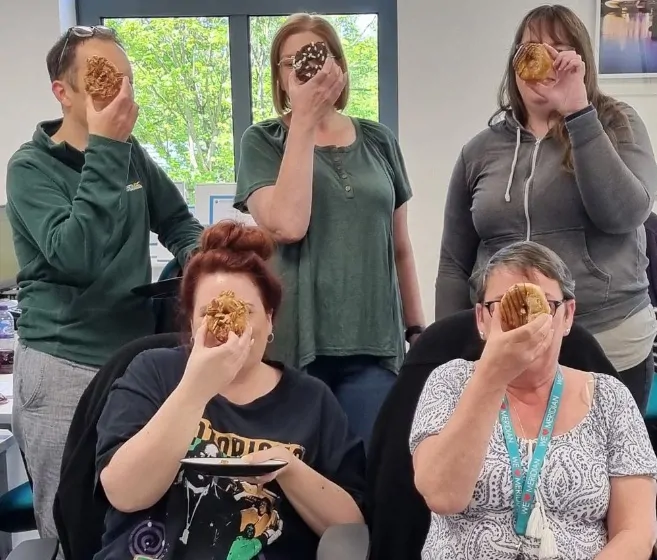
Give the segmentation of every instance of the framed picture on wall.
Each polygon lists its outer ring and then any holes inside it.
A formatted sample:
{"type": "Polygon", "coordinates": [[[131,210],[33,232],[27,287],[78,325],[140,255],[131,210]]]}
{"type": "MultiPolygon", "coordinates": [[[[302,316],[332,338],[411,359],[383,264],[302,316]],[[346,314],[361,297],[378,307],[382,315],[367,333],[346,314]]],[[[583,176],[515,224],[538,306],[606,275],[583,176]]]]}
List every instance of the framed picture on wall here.
{"type": "Polygon", "coordinates": [[[601,77],[636,78],[657,77],[657,0],[597,0],[597,45],[598,67],[601,77]]]}

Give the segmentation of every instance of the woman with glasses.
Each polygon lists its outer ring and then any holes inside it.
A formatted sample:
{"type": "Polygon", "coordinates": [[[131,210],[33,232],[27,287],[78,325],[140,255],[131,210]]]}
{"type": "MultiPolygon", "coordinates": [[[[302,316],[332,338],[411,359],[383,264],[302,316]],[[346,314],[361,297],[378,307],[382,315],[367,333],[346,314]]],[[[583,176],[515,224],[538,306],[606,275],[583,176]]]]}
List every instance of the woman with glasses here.
{"type": "Polygon", "coordinates": [[[433,513],[422,555],[423,560],[455,558],[510,560],[576,560],[649,559],[655,540],[657,458],[651,446],[644,422],[629,390],[613,376],[570,369],[557,363],[562,340],[569,333],[575,312],[574,283],[567,266],[552,250],[533,242],[518,242],[499,250],[473,277],[476,296],[476,322],[485,346],[479,361],[454,360],[435,369],[427,380],[416,409],[410,439],[417,488],[433,513]],[[519,328],[505,332],[501,327],[499,300],[512,285],[525,281],[540,286],[550,302],[550,314],[545,313],[519,328]]]}
{"type": "Polygon", "coordinates": [[[287,296],[274,329],[274,339],[267,353],[271,357],[304,369],[329,384],[348,416],[352,429],[367,442],[380,407],[394,381],[404,354],[404,338],[410,343],[422,331],[424,323],[412,249],[407,228],[407,203],[412,194],[398,142],[391,131],[380,123],[344,115],[349,93],[346,58],[336,31],[324,18],[303,14],[291,16],[275,36],[271,50],[273,104],[279,116],[251,126],[242,138],[235,207],[251,213],[258,225],[268,231],[278,242],[278,261],[287,296]],[[326,45],[329,56],[319,73],[303,84],[295,75],[294,56],[303,46],[320,42],[326,45]]]}
{"type": "Polygon", "coordinates": [[[533,240],[554,250],[565,261],[574,276],[577,293],[577,322],[593,333],[643,411],[654,371],[652,348],[657,326],[650,304],[646,267],[644,222],[651,210],[657,185],[657,167],[646,128],[634,109],[600,92],[592,43],[583,22],[571,10],[559,5],[538,7],[527,14],[517,29],[500,92],[499,109],[486,128],[463,148],[456,164],[448,190],[436,292],[436,318],[471,307],[468,276],[500,248],[520,240],[533,240]],[[543,43],[554,63],[546,81],[523,81],[515,72],[513,62],[515,54],[528,43],[543,43]]]}

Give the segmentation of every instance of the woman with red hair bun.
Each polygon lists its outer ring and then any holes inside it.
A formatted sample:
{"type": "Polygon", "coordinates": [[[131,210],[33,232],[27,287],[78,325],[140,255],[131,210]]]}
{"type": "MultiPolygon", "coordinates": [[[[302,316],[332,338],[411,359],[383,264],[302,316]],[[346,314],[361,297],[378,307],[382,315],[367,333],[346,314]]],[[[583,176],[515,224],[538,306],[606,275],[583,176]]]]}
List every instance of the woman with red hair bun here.
{"type": "Polygon", "coordinates": [[[262,360],[282,298],[281,285],[268,262],[274,251],[274,242],[262,229],[231,222],[222,222],[204,231],[200,248],[185,268],[181,290],[181,309],[193,334],[190,344],[171,349],[154,349],[140,354],[112,389],[98,426],[97,469],[100,483],[111,505],[107,516],[103,547],[93,560],[130,560],[137,556],[170,560],[200,558],[249,560],[265,553],[268,560],[309,560],[315,558],[319,537],[330,525],[363,522],[359,504],[364,485],[364,451],[362,443],[349,434],[347,417],[325,383],[279,363],[262,360]],[[217,295],[230,290],[248,306],[248,325],[241,337],[231,332],[226,343],[220,344],[208,327],[206,308],[217,295]],[[257,478],[224,478],[180,467],[182,458],[241,458],[250,465],[278,459],[286,464],[277,471],[257,478]]]}

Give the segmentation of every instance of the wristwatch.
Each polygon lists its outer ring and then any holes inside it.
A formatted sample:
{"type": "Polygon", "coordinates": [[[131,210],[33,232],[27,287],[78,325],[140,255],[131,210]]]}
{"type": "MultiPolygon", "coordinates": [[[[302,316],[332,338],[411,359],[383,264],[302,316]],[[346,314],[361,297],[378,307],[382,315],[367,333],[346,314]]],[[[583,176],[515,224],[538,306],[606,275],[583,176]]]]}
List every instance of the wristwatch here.
{"type": "Polygon", "coordinates": [[[415,325],[416,326],[411,326],[406,328],[405,333],[405,339],[407,343],[410,343],[410,339],[414,336],[421,334],[425,329],[423,326],[415,325]]]}

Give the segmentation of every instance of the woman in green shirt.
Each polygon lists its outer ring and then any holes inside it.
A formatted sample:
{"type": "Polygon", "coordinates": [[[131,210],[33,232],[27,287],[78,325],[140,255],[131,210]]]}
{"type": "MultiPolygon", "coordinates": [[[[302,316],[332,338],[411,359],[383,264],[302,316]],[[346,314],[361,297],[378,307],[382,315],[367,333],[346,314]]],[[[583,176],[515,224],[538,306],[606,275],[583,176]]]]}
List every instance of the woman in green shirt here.
{"type": "Polygon", "coordinates": [[[347,65],[337,33],[322,17],[299,14],[290,17],[274,38],[271,54],[274,105],[280,117],[252,125],[242,139],[235,208],[251,213],[257,224],[272,234],[279,244],[278,264],[285,287],[285,297],[268,356],[303,369],[328,383],[347,414],[353,431],[368,443],[378,411],[394,381],[404,354],[404,332],[409,343],[422,331],[424,322],[412,249],[408,233],[406,203],[412,195],[398,142],[387,126],[341,114],[348,101],[347,65]],[[292,65],[295,53],[306,44],[320,41],[327,45],[330,56],[320,73],[303,85],[295,76],[292,65]]]}

